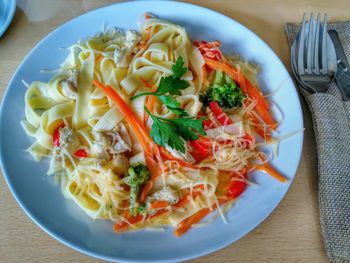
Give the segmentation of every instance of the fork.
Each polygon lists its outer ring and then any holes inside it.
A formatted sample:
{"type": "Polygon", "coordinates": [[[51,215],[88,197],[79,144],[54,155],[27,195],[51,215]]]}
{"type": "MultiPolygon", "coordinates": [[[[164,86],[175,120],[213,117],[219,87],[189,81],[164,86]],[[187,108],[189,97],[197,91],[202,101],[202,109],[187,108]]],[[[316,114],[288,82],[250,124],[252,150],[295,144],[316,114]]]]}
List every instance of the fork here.
{"type": "Polygon", "coordinates": [[[328,53],[330,47],[327,47],[327,16],[325,13],[323,24],[321,25],[319,13],[316,20],[316,23],[312,12],[310,16],[310,20],[306,21],[306,15],[304,12],[302,25],[298,35],[295,41],[291,56],[293,69],[295,76],[302,86],[303,88],[312,93],[319,92],[326,92],[334,79],[336,71],[329,66],[329,60],[330,58],[328,53]]]}

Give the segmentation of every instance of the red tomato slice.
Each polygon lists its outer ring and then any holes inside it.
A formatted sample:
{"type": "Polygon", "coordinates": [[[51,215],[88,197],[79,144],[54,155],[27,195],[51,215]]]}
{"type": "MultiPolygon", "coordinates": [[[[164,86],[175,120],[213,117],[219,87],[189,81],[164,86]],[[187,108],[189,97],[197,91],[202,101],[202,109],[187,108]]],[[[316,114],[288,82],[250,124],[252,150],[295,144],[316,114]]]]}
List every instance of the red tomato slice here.
{"type": "Polygon", "coordinates": [[[190,141],[190,145],[201,154],[207,156],[209,152],[210,146],[208,145],[204,142],[202,142],[199,138],[198,140],[192,141],[190,141]]]}
{"type": "Polygon", "coordinates": [[[191,156],[195,159],[195,162],[198,163],[205,159],[207,157],[201,154],[197,151],[195,150],[191,150],[193,151],[190,151],[191,156]]]}
{"type": "Polygon", "coordinates": [[[85,158],[89,155],[88,154],[85,149],[78,149],[74,154],[75,157],[80,158],[85,158]]]}
{"type": "Polygon", "coordinates": [[[214,115],[221,125],[228,125],[233,124],[232,120],[228,117],[228,115],[224,112],[216,101],[211,101],[209,104],[209,106],[214,115]]]}
{"type": "Polygon", "coordinates": [[[203,122],[203,126],[204,130],[207,130],[215,128],[215,124],[209,119],[208,119],[204,121],[203,122]]]}
{"type": "MultiPolygon", "coordinates": [[[[247,183],[242,181],[232,181],[229,186],[228,195],[233,198],[236,198],[242,194],[245,190],[247,186],[247,183]]],[[[242,172],[244,176],[245,177],[246,177],[246,173],[244,172],[242,172]]],[[[238,177],[238,175],[233,176],[236,177],[238,177]]]]}
{"type": "Polygon", "coordinates": [[[236,198],[242,194],[246,188],[246,183],[239,181],[235,181],[231,183],[228,193],[232,198],[236,198]]]}
{"type": "MultiPolygon", "coordinates": [[[[203,121],[203,126],[204,130],[206,130],[210,129],[215,128],[215,123],[214,123],[209,119],[207,119],[203,121]]],[[[204,115],[200,112],[198,112],[197,117],[203,117],[204,115]]]]}
{"type": "Polygon", "coordinates": [[[52,141],[54,146],[60,146],[60,135],[59,131],[61,127],[62,129],[65,125],[63,124],[59,126],[54,130],[52,137],[52,141]]]}
{"type": "Polygon", "coordinates": [[[207,157],[209,156],[210,152],[211,144],[210,140],[204,137],[200,137],[200,138],[194,141],[191,141],[189,142],[192,147],[192,151],[190,151],[190,154],[193,156],[197,163],[203,160],[207,157]]]}

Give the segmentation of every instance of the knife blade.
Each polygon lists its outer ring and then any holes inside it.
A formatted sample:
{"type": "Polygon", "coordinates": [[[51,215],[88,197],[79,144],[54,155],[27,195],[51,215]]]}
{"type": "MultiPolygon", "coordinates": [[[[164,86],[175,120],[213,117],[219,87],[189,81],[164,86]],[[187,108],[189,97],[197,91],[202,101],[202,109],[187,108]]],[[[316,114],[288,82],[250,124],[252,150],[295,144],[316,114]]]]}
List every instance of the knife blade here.
{"type": "Polygon", "coordinates": [[[344,100],[350,100],[350,69],[348,61],[340,40],[338,33],[334,30],[329,30],[328,32],[333,43],[336,51],[337,61],[337,71],[335,79],[336,79],[337,86],[344,100]]]}

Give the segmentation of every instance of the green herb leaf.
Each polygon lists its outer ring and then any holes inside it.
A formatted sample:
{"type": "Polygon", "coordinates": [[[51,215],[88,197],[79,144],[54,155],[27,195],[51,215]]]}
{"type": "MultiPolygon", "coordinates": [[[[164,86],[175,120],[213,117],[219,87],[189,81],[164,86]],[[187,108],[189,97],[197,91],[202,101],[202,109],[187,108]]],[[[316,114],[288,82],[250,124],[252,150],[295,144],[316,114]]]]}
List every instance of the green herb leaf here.
{"type": "MultiPolygon", "coordinates": [[[[169,120],[173,123],[178,127],[185,127],[192,132],[192,130],[193,130],[201,134],[202,135],[206,135],[206,133],[203,127],[203,121],[206,119],[202,117],[203,118],[196,119],[193,117],[189,117],[185,118],[181,118],[169,120]]],[[[191,138],[192,135],[189,135],[181,134],[182,137],[187,140],[196,140],[191,138]]],[[[195,139],[198,139],[198,135],[197,138],[195,139]]]]}
{"type": "Polygon", "coordinates": [[[165,96],[166,95],[162,95],[158,97],[167,108],[173,112],[178,116],[182,117],[184,116],[188,116],[188,114],[182,107],[181,109],[181,105],[176,99],[169,95],[165,96]]]}
{"type": "Polygon", "coordinates": [[[187,71],[188,70],[187,67],[184,67],[184,62],[182,57],[180,55],[176,61],[176,63],[172,66],[173,76],[171,76],[175,79],[180,79],[187,71]]]}
{"type": "Polygon", "coordinates": [[[152,92],[142,92],[144,93],[139,93],[130,98],[130,100],[133,100],[140,97],[150,95],[156,95],[152,92]]]}
{"type": "Polygon", "coordinates": [[[205,131],[203,128],[203,124],[204,118],[196,119],[194,117],[190,117],[174,119],[167,119],[155,116],[149,112],[147,108],[144,110],[152,117],[153,123],[151,129],[150,135],[156,144],[163,146],[163,147],[167,145],[172,148],[181,152],[184,153],[186,149],[185,146],[185,140],[195,140],[199,138],[198,133],[205,135],[205,131]]]}
{"type": "MultiPolygon", "coordinates": [[[[151,117],[153,121],[153,122],[150,133],[151,138],[153,139],[155,143],[164,147],[167,145],[174,149],[184,153],[185,151],[185,143],[181,137],[179,137],[178,132],[176,128],[176,126],[172,125],[164,119],[155,116],[149,113],[148,113],[151,117]]],[[[149,110],[144,109],[147,111],[149,110]]]]}
{"type": "Polygon", "coordinates": [[[159,84],[157,91],[155,93],[157,96],[166,94],[167,93],[171,94],[172,95],[181,95],[181,91],[185,89],[189,86],[189,83],[187,81],[178,79],[174,79],[173,77],[162,77],[159,84]]]}
{"type": "Polygon", "coordinates": [[[178,134],[179,135],[186,140],[195,140],[199,139],[199,136],[193,131],[188,127],[186,126],[180,125],[176,125],[176,127],[178,134]]]}

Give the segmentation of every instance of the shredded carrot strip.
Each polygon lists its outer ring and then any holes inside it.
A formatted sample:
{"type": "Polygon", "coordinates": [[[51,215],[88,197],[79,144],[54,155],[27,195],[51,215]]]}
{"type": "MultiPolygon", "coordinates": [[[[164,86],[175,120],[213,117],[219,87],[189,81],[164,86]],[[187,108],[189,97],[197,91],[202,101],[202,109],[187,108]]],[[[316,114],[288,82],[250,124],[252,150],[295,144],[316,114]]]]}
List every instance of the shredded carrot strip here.
{"type": "Polygon", "coordinates": [[[170,211],[166,209],[162,209],[158,210],[155,214],[149,216],[148,219],[153,219],[153,218],[161,216],[170,211]]]}
{"type": "Polygon", "coordinates": [[[126,218],[129,223],[126,223],[128,222],[124,222],[117,224],[114,225],[114,229],[116,232],[120,232],[125,231],[128,229],[130,223],[131,224],[133,225],[139,223],[143,218],[144,217],[140,214],[136,215],[137,216],[132,216],[128,213],[124,213],[126,214],[126,218]]]}
{"type": "MultiPolygon", "coordinates": [[[[217,209],[217,205],[215,203],[212,207],[212,211],[208,208],[204,208],[200,210],[191,216],[187,218],[180,222],[176,230],[175,231],[175,236],[178,237],[182,235],[188,231],[192,226],[192,225],[197,223],[214,210],[217,209]]],[[[230,201],[234,200],[235,198],[231,196],[227,196],[219,200],[219,205],[221,205],[230,201]]]]}
{"type": "Polygon", "coordinates": [[[151,35],[151,34],[151,26],[147,28],[146,31],[146,36],[145,43],[146,45],[149,40],[151,35]]]}
{"type": "Polygon", "coordinates": [[[256,169],[264,172],[275,178],[281,182],[285,182],[288,180],[283,176],[270,165],[271,164],[266,163],[261,165],[256,166],[256,169]]]}
{"type": "MultiPolygon", "coordinates": [[[[257,118],[253,112],[249,112],[251,113],[248,113],[249,118],[252,122],[252,125],[257,134],[263,139],[268,142],[271,140],[271,134],[269,130],[266,130],[259,126],[260,122],[257,118]]],[[[268,129],[269,129],[269,127],[265,127],[268,129]]]]}
{"type": "Polygon", "coordinates": [[[130,204],[129,201],[130,200],[123,200],[121,203],[121,207],[124,208],[128,208],[130,204]]]}
{"type": "Polygon", "coordinates": [[[246,78],[245,78],[242,73],[242,78],[245,84],[246,91],[249,97],[258,101],[258,104],[260,104],[260,106],[267,110],[269,109],[269,106],[265,98],[262,94],[260,90],[259,90],[246,78]]]}
{"type": "Polygon", "coordinates": [[[165,207],[169,206],[169,202],[161,200],[159,200],[152,202],[150,205],[150,209],[156,209],[167,208],[165,207]]]}
{"type": "Polygon", "coordinates": [[[146,184],[143,188],[139,197],[139,202],[142,203],[143,203],[151,189],[152,189],[153,185],[153,183],[155,180],[157,176],[151,176],[151,178],[146,184]]]}
{"type": "Polygon", "coordinates": [[[197,212],[191,216],[182,221],[179,225],[175,231],[175,236],[178,237],[182,235],[189,230],[192,226],[192,225],[197,223],[210,213],[212,211],[208,208],[205,208],[197,212]]]}
{"type": "Polygon", "coordinates": [[[184,206],[188,201],[189,194],[186,195],[179,200],[179,202],[174,205],[175,208],[179,208],[184,206]]]}
{"type": "Polygon", "coordinates": [[[146,13],[145,12],[144,17],[146,20],[151,18],[152,16],[150,14],[146,13]]]}
{"type": "MultiPolygon", "coordinates": [[[[157,97],[155,96],[150,96],[145,100],[147,100],[146,103],[145,107],[151,112],[152,112],[157,100],[157,97]]],[[[148,116],[147,112],[144,112],[144,124],[146,125],[149,118],[149,114],[148,116]]]]}
{"type": "Polygon", "coordinates": [[[146,38],[140,42],[139,47],[139,49],[143,50],[147,48],[148,44],[149,39],[150,41],[151,33],[151,26],[149,26],[148,28],[147,26],[146,33],[146,38]]]}
{"type": "Polygon", "coordinates": [[[256,108],[258,112],[265,122],[273,129],[274,129],[278,126],[274,120],[269,111],[269,106],[267,102],[260,91],[246,78],[244,78],[245,86],[245,87],[247,91],[247,95],[251,98],[257,101],[256,108]]]}
{"type": "MultiPolygon", "coordinates": [[[[185,204],[189,202],[189,199],[188,199],[191,194],[189,191],[188,193],[183,196],[174,206],[175,208],[179,208],[184,206],[185,204]]],[[[197,185],[197,186],[193,188],[192,192],[192,196],[195,197],[201,194],[204,190],[204,185],[197,185]]]]}
{"type": "Polygon", "coordinates": [[[210,59],[206,58],[204,58],[206,63],[209,67],[214,69],[223,71],[236,82],[238,82],[239,78],[239,71],[235,69],[231,66],[226,63],[224,63],[210,59]]]}
{"type": "Polygon", "coordinates": [[[104,59],[104,56],[100,54],[98,54],[95,58],[95,63],[98,63],[103,57],[104,59]]]}
{"type": "Polygon", "coordinates": [[[114,224],[114,231],[117,232],[122,232],[127,230],[128,228],[128,224],[125,222],[118,224],[114,224]]]}
{"type": "Polygon", "coordinates": [[[172,155],[165,149],[161,147],[160,148],[160,154],[162,158],[169,160],[173,160],[178,162],[181,166],[190,168],[194,169],[198,169],[198,167],[188,162],[181,159],[177,158],[172,155]]]}
{"type": "Polygon", "coordinates": [[[202,41],[199,45],[199,47],[203,47],[203,46],[207,48],[218,47],[222,46],[221,45],[221,42],[217,40],[213,40],[215,41],[208,42],[204,42],[202,41]]]}
{"type": "MultiPolygon", "coordinates": [[[[147,96],[145,106],[150,112],[152,112],[156,101],[157,100],[156,96],[147,96]]],[[[155,92],[157,90],[157,86],[151,84],[146,80],[144,78],[140,77],[140,79],[146,87],[150,88],[152,92],[155,92]]],[[[149,117],[146,111],[144,113],[144,120],[143,120],[145,127],[147,123],[149,117]]]]}
{"type": "Polygon", "coordinates": [[[153,93],[156,89],[158,88],[156,86],[149,83],[148,81],[141,77],[139,77],[139,78],[146,87],[151,89],[153,93]]]}

